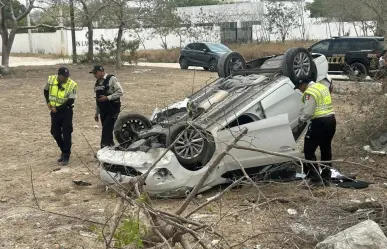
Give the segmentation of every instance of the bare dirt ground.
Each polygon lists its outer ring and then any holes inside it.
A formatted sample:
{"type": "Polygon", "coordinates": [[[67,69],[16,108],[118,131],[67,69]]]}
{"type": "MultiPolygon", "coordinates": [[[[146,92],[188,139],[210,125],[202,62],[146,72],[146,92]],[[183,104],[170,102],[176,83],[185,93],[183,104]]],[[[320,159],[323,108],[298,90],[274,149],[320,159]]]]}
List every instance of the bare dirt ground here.
{"type": "MultiPolygon", "coordinates": [[[[2,139],[0,154],[0,207],[2,214],[0,218],[0,248],[34,248],[38,249],[53,248],[82,248],[93,249],[104,248],[104,244],[95,238],[92,221],[104,223],[113,210],[115,200],[111,192],[107,192],[104,185],[92,174],[98,174],[96,162],[86,140],[90,143],[94,150],[98,150],[101,130],[100,124],[94,121],[93,77],[89,73],[91,65],[69,66],[72,77],[79,85],[79,93],[74,112],[73,152],[70,166],[54,172],[58,167],[56,160],[59,154],[56,144],[50,134],[50,115],[43,98],[43,86],[48,76],[56,73],[57,66],[33,67],[25,67],[17,69],[10,75],[0,79],[1,92],[0,99],[0,113],[1,121],[0,132],[2,139]],[[77,186],[71,181],[76,179],[91,182],[92,186],[85,187],[77,186]],[[34,186],[36,201],[32,191],[31,178],[34,186]],[[46,211],[37,210],[37,204],[46,211]],[[79,218],[64,217],[55,213],[79,218]]],[[[336,159],[346,159],[367,165],[362,166],[358,165],[341,164],[334,165],[346,172],[358,172],[360,178],[374,182],[368,189],[354,190],[332,187],[326,189],[310,191],[296,182],[261,184],[259,190],[248,186],[233,190],[221,200],[202,210],[194,217],[202,223],[214,223],[214,227],[236,248],[275,248],[312,248],[319,240],[357,223],[363,219],[371,218],[383,225],[384,213],[377,208],[367,211],[348,210],[346,207],[368,199],[372,202],[382,202],[387,198],[382,178],[375,178],[375,173],[385,176],[385,158],[375,158],[373,163],[360,161],[360,157],[366,156],[358,149],[365,144],[346,143],[350,120],[355,119],[358,114],[352,111],[356,101],[353,93],[344,87],[333,96],[338,118],[338,130],[334,143],[334,151],[336,159]],[[290,208],[296,210],[297,214],[290,214],[286,211],[290,208]]],[[[127,111],[150,115],[153,109],[183,98],[211,78],[215,79],[217,74],[201,71],[161,68],[127,67],[117,71],[111,67],[105,68],[118,77],[124,89],[123,105],[127,111]]],[[[170,211],[175,211],[183,200],[155,200],[155,206],[170,211]]],[[[196,200],[199,203],[216,194],[219,189],[212,189],[196,200]]]]}

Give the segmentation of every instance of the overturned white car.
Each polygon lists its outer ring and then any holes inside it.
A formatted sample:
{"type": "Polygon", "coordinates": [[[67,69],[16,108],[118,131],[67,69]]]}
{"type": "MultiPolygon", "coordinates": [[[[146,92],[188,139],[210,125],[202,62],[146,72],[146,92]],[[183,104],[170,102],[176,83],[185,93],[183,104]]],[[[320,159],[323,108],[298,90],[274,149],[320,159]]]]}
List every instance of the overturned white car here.
{"type": "MultiPolygon", "coordinates": [[[[239,53],[233,52],[224,55],[218,62],[219,79],[185,99],[162,110],[155,110],[150,120],[139,114],[129,114],[121,115],[115,124],[115,136],[120,145],[115,147],[106,147],[100,150],[97,155],[101,167],[100,174],[103,180],[110,184],[117,182],[127,182],[132,178],[145,173],[149,168],[167,149],[178,138],[171,150],[166,153],[151,172],[146,180],[145,190],[153,197],[172,197],[185,196],[200,180],[213,160],[222,152],[227,144],[231,143],[243,127],[248,127],[248,133],[238,144],[297,156],[301,156],[295,144],[307,125],[300,126],[298,119],[303,107],[301,100],[301,92],[294,90],[294,82],[301,77],[310,76],[332,88],[332,83],[327,74],[328,64],[324,54],[310,54],[305,48],[293,48],[281,55],[270,56],[247,62],[239,53]]],[[[278,164],[288,163],[291,159],[249,151],[232,149],[229,153],[237,159],[249,174],[259,174],[278,164]]],[[[229,183],[241,173],[239,164],[230,156],[226,156],[207,180],[200,192],[204,191],[220,184],[229,183]]]]}

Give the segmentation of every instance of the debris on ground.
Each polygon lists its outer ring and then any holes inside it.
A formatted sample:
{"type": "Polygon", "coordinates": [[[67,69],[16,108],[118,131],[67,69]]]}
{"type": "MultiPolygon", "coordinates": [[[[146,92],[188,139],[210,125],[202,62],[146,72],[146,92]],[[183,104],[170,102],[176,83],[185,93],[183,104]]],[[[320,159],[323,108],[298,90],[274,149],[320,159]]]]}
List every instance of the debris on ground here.
{"type": "Polygon", "coordinates": [[[367,220],[362,222],[339,233],[333,236],[329,236],[328,238],[321,242],[317,244],[316,249],[363,249],[367,248],[378,249],[383,249],[387,248],[387,238],[384,234],[380,228],[378,224],[371,220],[367,220]]]}
{"type": "Polygon", "coordinates": [[[79,186],[90,186],[93,184],[80,180],[73,180],[74,183],[79,186]]]}
{"type": "Polygon", "coordinates": [[[134,71],[133,74],[140,74],[148,72],[153,71],[152,69],[138,69],[134,71]]]}

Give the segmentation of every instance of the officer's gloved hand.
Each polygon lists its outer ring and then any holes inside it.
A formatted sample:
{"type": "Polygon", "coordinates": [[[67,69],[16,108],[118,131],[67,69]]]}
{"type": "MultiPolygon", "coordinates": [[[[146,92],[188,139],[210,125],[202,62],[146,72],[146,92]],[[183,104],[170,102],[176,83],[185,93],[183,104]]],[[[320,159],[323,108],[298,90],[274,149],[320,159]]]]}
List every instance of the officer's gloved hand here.
{"type": "Polygon", "coordinates": [[[303,127],[305,122],[301,120],[300,116],[298,119],[298,131],[299,133],[302,129],[302,127],[303,127]]]}
{"type": "Polygon", "coordinates": [[[305,122],[301,120],[301,116],[300,118],[299,116],[298,121],[299,126],[302,126],[305,122]]]}

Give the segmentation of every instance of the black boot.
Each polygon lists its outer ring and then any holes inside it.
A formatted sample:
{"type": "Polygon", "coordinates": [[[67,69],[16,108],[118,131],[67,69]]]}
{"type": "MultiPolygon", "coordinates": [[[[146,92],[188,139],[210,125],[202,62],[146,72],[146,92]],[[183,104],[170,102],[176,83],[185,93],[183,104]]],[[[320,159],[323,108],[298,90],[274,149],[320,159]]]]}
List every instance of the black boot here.
{"type": "Polygon", "coordinates": [[[61,154],[57,161],[59,163],[63,162],[64,155],[62,152],[61,154]]]}
{"type": "Polygon", "coordinates": [[[63,153],[63,158],[62,165],[68,165],[69,163],[70,157],[70,153],[65,153],[64,155],[63,153]]]}

